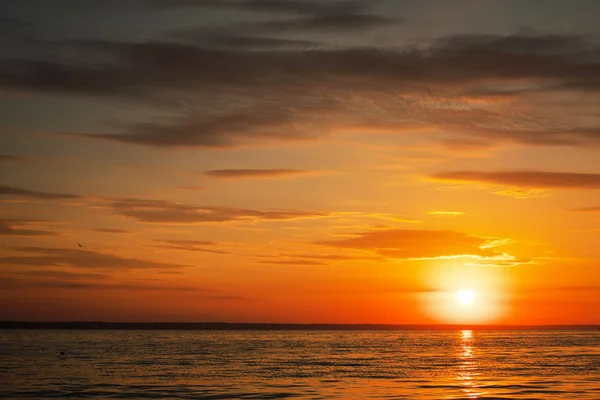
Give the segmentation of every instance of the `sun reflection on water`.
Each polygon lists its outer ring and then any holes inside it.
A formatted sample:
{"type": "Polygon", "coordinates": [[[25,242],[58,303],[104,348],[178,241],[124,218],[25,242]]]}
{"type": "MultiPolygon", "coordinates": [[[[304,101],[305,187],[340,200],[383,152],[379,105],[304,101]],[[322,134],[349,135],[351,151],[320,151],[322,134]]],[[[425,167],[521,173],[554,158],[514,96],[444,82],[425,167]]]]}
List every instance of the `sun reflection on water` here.
{"type": "Polygon", "coordinates": [[[466,397],[470,399],[476,399],[485,394],[477,388],[477,384],[474,380],[478,374],[477,370],[478,368],[474,355],[474,346],[473,331],[469,330],[462,330],[460,333],[459,355],[458,374],[457,378],[461,383],[466,397]]]}

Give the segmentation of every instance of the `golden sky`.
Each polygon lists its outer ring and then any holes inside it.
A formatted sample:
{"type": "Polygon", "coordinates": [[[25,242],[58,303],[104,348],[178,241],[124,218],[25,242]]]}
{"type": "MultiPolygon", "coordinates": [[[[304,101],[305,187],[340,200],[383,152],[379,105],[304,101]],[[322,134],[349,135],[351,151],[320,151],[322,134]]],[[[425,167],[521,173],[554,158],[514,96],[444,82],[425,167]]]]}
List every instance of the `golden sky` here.
{"type": "Polygon", "coordinates": [[[600,3],[586,1],[554,2],[474,1],[316,1],[302,0],[160,1],[103,2],[91,10],[71,1],[43,2],[3,1],[0,13],[0,77],[0,320],[214,321],[329,323],[391,323],[600,324],[600,29],[596,24],[600,3]]]}

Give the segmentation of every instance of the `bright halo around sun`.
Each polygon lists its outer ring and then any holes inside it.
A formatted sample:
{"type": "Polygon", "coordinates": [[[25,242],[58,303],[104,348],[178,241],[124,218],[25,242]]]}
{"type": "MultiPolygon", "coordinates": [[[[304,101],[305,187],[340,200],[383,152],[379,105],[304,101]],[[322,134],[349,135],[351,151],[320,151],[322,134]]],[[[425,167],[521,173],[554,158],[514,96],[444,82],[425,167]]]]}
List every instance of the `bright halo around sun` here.
{"type": "Polygon", "coordinates": [[[474,267],[458,263],[453,264],[449,262],[442,268],[431,268],[431,275],[427,276],[429,283],[436,290],[421,294],[423,309],[434,321],[445,324],[486,324],[497,323],[509,311],[506,303],[509,296],[506,292],[507,282],[500,269],[474,267]]]}
{"type": "Polygon", "coordinates": [[[464,289],[466,290],[461,290],[456,293],[456,297],[458,302],[463,305],[465,306],[469,306],[472,304],[476,297],[475,292],[469,289],[464,289]]]}

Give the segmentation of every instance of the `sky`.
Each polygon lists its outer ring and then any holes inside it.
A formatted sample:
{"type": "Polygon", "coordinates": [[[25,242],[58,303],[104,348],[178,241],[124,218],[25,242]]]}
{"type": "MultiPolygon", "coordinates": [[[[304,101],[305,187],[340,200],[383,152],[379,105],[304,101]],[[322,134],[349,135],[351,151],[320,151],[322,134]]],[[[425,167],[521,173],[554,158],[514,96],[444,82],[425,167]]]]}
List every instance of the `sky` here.
{"type": "Polygon", "coordinates": [[[68,1],[4,0],[0,6],[0,320],[201,321],[308,323],[479,324],[600,324],[600,72],[600,3],[596,1],[400,0],[186,0],[68,1]]]}

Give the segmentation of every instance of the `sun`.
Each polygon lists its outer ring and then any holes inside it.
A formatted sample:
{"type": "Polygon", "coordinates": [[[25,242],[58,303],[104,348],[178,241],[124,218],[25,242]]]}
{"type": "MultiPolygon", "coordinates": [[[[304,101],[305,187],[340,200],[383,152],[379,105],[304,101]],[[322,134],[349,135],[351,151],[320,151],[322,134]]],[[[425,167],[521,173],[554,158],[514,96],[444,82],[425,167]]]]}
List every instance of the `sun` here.
{"type": "Polygon", "coordinates": [[[459,303],[460,303],[467,306],[472,304],[475,298],[475,294],[472,290],[468,289],[464,289],[466,290],[461,290],[456,293],[456,297],[459,303]]]}

